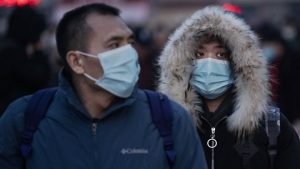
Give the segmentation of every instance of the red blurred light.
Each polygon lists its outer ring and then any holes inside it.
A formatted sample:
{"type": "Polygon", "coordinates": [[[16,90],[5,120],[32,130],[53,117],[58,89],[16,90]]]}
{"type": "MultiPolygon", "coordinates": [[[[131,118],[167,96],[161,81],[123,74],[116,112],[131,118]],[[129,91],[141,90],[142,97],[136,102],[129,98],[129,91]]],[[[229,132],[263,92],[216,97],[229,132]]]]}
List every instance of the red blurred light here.
{"type": "Polygon", "coordinates": [[[5,5],[4,6],[10,7],[14,6],[15,2],[15,0],[3,0],[3,2],[5,5]]]}
{"type": "Polygon", "coordinates": [[[35,6],[39,4],[40,2],[40,0],[29,0],[29,5],[35,6]]]}
{"type": "Polygon", "coordinates": [[[17,3],[17,6],[23,6],[27,4],[28,4],[28,0],[19,0],[15,3],[17,3]]]}
{"type": "Polygon", "coordinates": [[[242,12],[240,7],[229,3],[225,3],[224,2],[223,7],[226,11],[232,12],[237,14],[241,14],[242,12]]]}
{"type": "Polygon", "coordinates": [[[35,6],[39,5],[40,1],[41,0],[0,0],[0,7],[7,7],[22,6],[28,5],[31,6],[35,6]]]}

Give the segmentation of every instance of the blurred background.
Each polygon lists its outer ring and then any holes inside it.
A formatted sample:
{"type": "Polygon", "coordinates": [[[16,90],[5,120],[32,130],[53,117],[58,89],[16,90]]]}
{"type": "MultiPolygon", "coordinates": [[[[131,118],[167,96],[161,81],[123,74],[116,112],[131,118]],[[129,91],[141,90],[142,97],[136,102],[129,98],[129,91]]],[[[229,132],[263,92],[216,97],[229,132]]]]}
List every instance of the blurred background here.
{"type": "Polygon", "coordinates": [[[0,76],[1,80],[0,87],[0,113],[4,110],[11,101],[21,96],[29,94],[39,89],[56,85],[57,83],[57,73],[61,68],[61,63],[56,50],[54,37],[56,26],[58,22],[66,11],[81,5],[94,2],[103,2],[120,8],[122,12],[121,15],[130,26],[135,33],[137,42],[136,48],[140,56],[140,62],[142,69],[139,84],[141,88],[150,89],[155,89],[157,81],[157,72],[156,61],[169,36],[181,23],[185,19],[197,10],[208,5],[219,5],[231,12],[244,19],[260,37],[262,49],[269,63],[270,74],[272,78],[270,82],[272,90],[272,97],[274,104],[278,105],[288,118],[300,132],[300,111],[297,100],[300,96],[300,34],[299,30],[300,26],[300,0],[0,0],[0,76]],[[20,8],[25,6],[29,6],[38,12],[22,11],[18,12],[12,16],[16,8],[20,8]]]}

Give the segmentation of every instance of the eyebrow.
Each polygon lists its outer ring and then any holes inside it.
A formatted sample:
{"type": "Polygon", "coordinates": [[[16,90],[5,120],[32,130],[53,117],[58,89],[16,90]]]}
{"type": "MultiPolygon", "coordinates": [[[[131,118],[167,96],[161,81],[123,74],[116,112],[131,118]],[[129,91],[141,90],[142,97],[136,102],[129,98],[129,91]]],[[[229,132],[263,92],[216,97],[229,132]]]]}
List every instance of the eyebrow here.
{"type": "Polygon", "coordinates": [[[112,36],[114,37],[110,37],[107,41],[106,39],[106,43],[110,42],[111,41],[118,41],[123,39],[123,37],[121,36],[112,36]]]}
{"type": "MultiPolygon", "coordinates": [[[[124,39],[124,36],[115,35],[117,36],[113,36],[107,40],[106,39],[106,43],[107,43],[111,41],[119,41],[124,39]]],[[[129,34],[131,35],[127,38],[129,39],[133,39],[134,41],[135,37],[133,34],[129,34]]]]}
{"type": "MultiPolygon", "coordinates": [[[[216,45],[215,47],[219,48],[223,48],[226,49],[226,47],[224,45],[220,44],[216,45]]],[[[204,48],[202,44],[201,46],[200,44],[199,49],[203,49],[204,48]]]]}
{"type": "Polygon", "coordinates": [[[225,46],[221,44],[215,46],[218,48],[225,48],[225,46]]]}

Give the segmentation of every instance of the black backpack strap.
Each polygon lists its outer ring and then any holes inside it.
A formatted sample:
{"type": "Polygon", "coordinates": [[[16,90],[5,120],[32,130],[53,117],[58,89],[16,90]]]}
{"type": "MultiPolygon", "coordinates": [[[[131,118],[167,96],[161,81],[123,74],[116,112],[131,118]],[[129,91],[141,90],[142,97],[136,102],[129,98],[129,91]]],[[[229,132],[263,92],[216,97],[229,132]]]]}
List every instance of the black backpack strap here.
{"type": "Polygon", "coordinates": [[[265,117],[265,125],[266,131],[268,138],[268,152],[270,160],[270,169],[274,169],[274,161],[277,154],[277,137],[279,136],[280,132],[280,112],[279,108],[271,106],[269,106],[265,117]]]}
{"type": "Polygon", "coordinates": [[[176,152],[175,152],[173,139],[172,135],[172,131],[173,113],[170,104],[169,99],[164,95],[163,94],[147,90],[144,90],[148,99],[150,105],[150,109],[152,117],[152,120],[154,124],[158,130],[161,137],[162,137],[163,141],[164,148],[167,156],[170,168],[172,168],[174,164],[176,156],[176,152]]]}
{"type": "Polygon", "coordinates": [[[252,157],[258,150],[257,146],[254,144],[253,139],[252,137],[246,137],[248,138],[244,138],[244,139],[237,142],[234,147],[235,149],[241,157],[242,161],[242,169],[252,169],[250,163],[251,165],[251,159],[252,157]]]}
{"type": "Polygon", "coordinates": [[[32,147],[31,145],[33,138],[34,133],[37,129],[40,122],[44,117],[51,102],[52,102],[55,92],[56,94],[57,88],[48,88],[50,89],[45,89],[38,91],[32,95],[29,101],[29,103],[25,111],[24,118],[24,129],[21,138],[21,143],[20,150],[23,157],[26,158],[30,154],[32,147]]]}

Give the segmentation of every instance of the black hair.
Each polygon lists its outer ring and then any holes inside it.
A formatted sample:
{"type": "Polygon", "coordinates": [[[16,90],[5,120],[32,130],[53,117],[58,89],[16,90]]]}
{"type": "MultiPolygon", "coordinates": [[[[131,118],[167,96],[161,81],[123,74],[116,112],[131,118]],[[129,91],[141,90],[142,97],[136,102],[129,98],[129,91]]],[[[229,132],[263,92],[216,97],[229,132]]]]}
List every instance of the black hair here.
{"type": "Polygon", "coordinates": [[[223,45],[225,45],[224,40],[219,36],[214,34],[208,33],[204,34],[199,38],[198,44],[199,42],[200,44],[213,42],[215,41],[221,43],[223,45]]]}
{"type": "Polygon", "coordinates": [[[223,38],[219,35],[214,34],[210,33],[205,33],[200,37],[199,38],[197,42],[199,44],[201,44],[213,42],[217,42],[224,46],[224,47],[230,56],[231,52],[231,51],[227,44],[225,42],[223,38]]]}
{"type": "Polygon", "coordinates": [[[26,6],[22,7],[18,7],[13,10],[9,18],[8,23],[7,37],[19,43],[24,46],[31,43],[35,43],[39,41],[42,33],[46,28],[47,24],[44,15],[43,15],[33,8],[29,6],[26,6]]]}
{"type": "Polygon", "coordinates": [[[105,15],[119,16],[120,12],[117,8],[101,3],[94,3],[86,5],[74,9],[66,13],[60,21],[57,28],[56,33],[56,38],[57,48],[58,52],[64,63],[66,66],[66,55],[69,50],[78,50],[85,51],[85,50],[89,36],[90,28],[86,23],[86,19],[90,14],[95,13],[105,15]]]}

